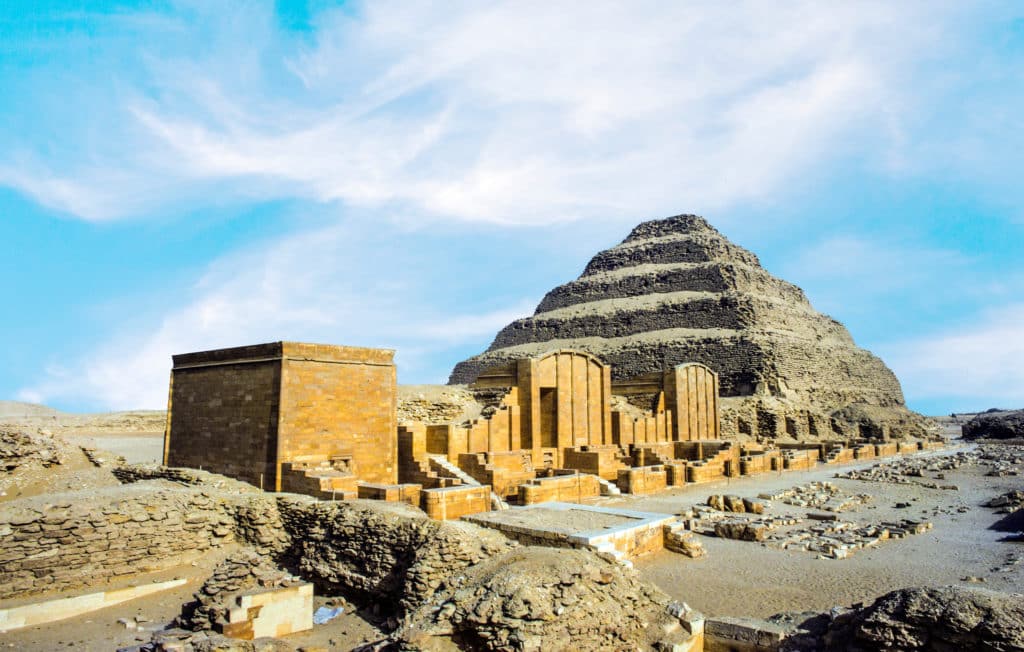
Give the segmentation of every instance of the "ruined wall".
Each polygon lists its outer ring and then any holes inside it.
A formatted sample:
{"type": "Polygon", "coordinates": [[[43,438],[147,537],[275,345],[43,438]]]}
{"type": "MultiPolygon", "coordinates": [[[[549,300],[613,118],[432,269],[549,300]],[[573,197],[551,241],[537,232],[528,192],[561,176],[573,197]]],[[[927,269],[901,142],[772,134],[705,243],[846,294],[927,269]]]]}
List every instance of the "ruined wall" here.
{"type": "Polygon", "coordinates": [[[86,501],[68,495],[49,502],[30,500],[7,504],[0,508],[0,598],[20,597],[36,593],[57,591],[98,585],[115,579],[168,568],[235,540],[234,519],[226,509],[224,501],[197,489],[154,488],[149,484],[100,490],[86,501]]]}

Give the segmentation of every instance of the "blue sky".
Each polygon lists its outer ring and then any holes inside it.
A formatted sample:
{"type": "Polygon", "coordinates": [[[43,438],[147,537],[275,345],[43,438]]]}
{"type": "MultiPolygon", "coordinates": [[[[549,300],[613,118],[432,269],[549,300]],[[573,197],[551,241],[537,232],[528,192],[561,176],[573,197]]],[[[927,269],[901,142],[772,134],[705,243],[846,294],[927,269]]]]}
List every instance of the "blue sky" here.
{"type": "Polygon", "coordinates": [[[400,383],[443,382],[455,361],[486,348],[498,327],[531,311],[545,291],[576,276],[592,254],[621,240],[638,221],[686,212],[702,214],[733,240],[757,253],[770,271],[804,287],[815,306],[846,323],[857,342],[878,354],[898,373],[911,407],[930,413],[1024,404],[1024,165],[1024,8],[1018,3],[622,2],[372,2],[43,2],[8,0],[0,5],[0,286],[3,303],[0,398],[38,401],[74,411],[163,407],[171,353],[262,341],[293,339],[397,348],[400,383]]]}

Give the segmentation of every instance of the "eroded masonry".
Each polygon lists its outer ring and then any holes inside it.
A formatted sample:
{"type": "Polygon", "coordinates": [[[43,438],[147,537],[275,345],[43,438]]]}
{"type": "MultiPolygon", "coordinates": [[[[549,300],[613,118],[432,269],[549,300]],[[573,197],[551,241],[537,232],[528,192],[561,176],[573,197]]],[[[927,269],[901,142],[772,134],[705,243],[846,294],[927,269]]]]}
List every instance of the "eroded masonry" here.
{"type": "Polygon", "coordinates": [[[444,520],[516,505],[531,505],[550,501],[581,503],[612,493],[646,494],[689,483],[902,453],[928,446],[927,442],[896,442],[841,439],[810,443],[762,443],[721,440],[718,375],[707,365],[692,362],[622,380],[614,380],[611,367],[593,354],[563,348],[483,368],[466,390],[482,407],[475,418],[399,422],[394,351],[318,344],[280,342],[174,356],[171,380],[164,464],[202,469],[240,479],[265,490],[298,493],[331,500],[363,498],[405,502],[423,509],[431,517],[444,520]]]}

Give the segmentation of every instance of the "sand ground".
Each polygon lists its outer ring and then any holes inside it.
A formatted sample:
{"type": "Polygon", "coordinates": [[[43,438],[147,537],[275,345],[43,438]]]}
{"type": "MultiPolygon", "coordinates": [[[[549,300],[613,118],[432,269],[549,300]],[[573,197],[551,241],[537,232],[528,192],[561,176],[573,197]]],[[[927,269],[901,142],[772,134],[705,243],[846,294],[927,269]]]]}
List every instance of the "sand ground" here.
{"type": "MultiPolygon", "coordinates": [[[[1021,591],[1024,586],[1024,564],[1008,564],[1009,559],[1024,557],[1024,544],[1004,541],[1006,534],[989,528],[1003,517],[980,505],[993,497],[1010,490],[1024,488],[1024,477],[985,477],[981,466],[945,472],[945,482],[959,486],[957,491],[833,478],[836,468],[750,477],[682,488],[654,496],[615,502],[647,511],[674,513],[706,500],[708,495],[728,493],[751,498],[817,480],[829,480],[848,493],[867,493],[873,497],[868,504],[840,513],[841,519],[861,523],[921,518],[933,522],[933,530],[903,539],[884,541],[878,547],[858,551],[846,560],[818,559],[815,552],[777,550],[762,544],[699,536],[708,553],[705,558],[694,560],[665,551],[639,559],[635,565],[641,576],[673,596],[710,615],[765,617],[784,611],[825,610],[835,606],[867,602],[895,588],[963,584],[966,577],[984,578],[982,586],[1000,591],[1021,591]],[[909,508],[895,508],[895,503],[911,503],[909,508]]],[[[769,513],[804,516],[809,510],[774,502],[769,513]]],[[[844,471],[873,465],[862,463],[839,466],[844,471]]]]}

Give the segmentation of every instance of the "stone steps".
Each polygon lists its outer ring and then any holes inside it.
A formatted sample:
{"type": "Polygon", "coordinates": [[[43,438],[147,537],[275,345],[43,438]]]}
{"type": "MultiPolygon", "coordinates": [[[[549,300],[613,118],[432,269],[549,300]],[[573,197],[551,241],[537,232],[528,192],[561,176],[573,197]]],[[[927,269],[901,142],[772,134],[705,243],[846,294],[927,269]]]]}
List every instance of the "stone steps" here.
{"type": "MultiPolygon", "coordinates": [[[[444,456],[435,455],[429,457],[430,464],[436,468],[443,469],[449,476],[460,480],[463,484],[471,486],[484,486],[480,482],[451,462],[444,456]]],[[[508,502],[506,502],[492,490],[491,493],[491,505],[493,510],[505,510],[509,508],[508,502]]]]}
{"type": "Polygon", "coordinates": [[[620,496],[622,492],[617,486],[616,484],[597,475],[601,490],[601,494],[604,496],[620,496]]]}

